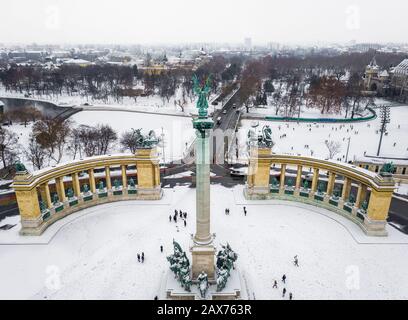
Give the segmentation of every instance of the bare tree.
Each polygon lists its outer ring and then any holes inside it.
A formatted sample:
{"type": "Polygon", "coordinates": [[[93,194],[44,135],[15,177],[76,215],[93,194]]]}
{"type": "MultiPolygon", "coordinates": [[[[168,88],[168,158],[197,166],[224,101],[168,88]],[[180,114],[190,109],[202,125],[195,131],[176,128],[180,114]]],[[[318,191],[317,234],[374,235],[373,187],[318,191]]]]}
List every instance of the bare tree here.
{"type": "Polygon", "coordinates": [[[132,129],[131,131],[127,131],[123,133],[121,138],[120,141],[120,142],[122,146],[125,150],[129,150],[133,153],[135,153],[137,148],[137,137],[140,135],[141,129],[136,129],[138,130],[132,129]]]}
{"type": "Polygon", "coordinates": [[[31,135],[27,149],[23,150],[26,157],[32,164],[35,169],[41,169],[44,165],[47,158],[47,152],[37,141],[33,135],[31,135]]]}
{"type": "Polygon", "coordinates": [[[68,119],[64,120],[55,119],[51,118],[45,118],[36,122],[33,127],[33,135],[37,141],[42,147],[48,151],[48,156],[54,160],[58,163],[61,161],[66,144],[67,144],[72,125],[72,121],[68,119]]]}
{"type": "Polygon", "coordinates": [[[110,125],[104,124],[98,124],[96,128],[97,134],[97,154],[100,155],[104,155],[109,151],[112,144],[117,141],[118,137],[117,138],[117,134],[110,125]]]}
{"type": "Polygon", "coordinates": [[[19,146],[18,141],[17,135],[15,133],[8,130],[4,128],[0,127],[0,158],[4,168],[5,168],[10,165],[14,162],[17,156],[19,146]]]}
{"type": "Polygon", "coordinates": [[[325,144],[329,152],[329,159],[333,159],[335,155],[339,153],[341,150],[341,144],[340,142],[336,142],[331,140],[327,140],[326,139],[325,144]]]}

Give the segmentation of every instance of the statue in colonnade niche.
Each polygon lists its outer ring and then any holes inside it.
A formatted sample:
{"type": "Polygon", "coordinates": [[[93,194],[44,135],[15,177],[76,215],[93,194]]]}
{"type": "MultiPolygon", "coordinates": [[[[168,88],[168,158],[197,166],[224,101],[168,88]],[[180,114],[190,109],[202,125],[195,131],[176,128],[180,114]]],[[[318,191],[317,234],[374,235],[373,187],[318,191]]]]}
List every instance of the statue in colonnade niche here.
{"type": "Polygon", "coordinates": [[[115,189],[120,189],[120,181],[117,179],[114,180],[114,185],[115,189]]]}
{"type": "Polygon", "coordinates": [[[47,210],[47,208],[44,202],[44,201],[41,200],[39,203],[41,213],[42,212],[43,212],[47,210]]]}
{"type": "Polygon", "coordinates": [[[131,188],[135,188],[135,182],[133,178],[130,178],[129,181],[129,185],[131,188]]]}
{"type": "Polygon", "coordinates": [[[59,203],[59,199],[58,194],[54,194],[53,197],[53,204],[55,205],[59,203]]]}
{"type": "Polygon", "coordinates": [[[100,192],[103,192],[104,190],[104,185],[103,181],[99,181],[98,188],[100,192]]]}
{"type": "Polygon", "coordinates": [[[73,188],[69,188],[67,191],[67,195],[69,199],[72,199],[74,197],[74,193],[72,189],[73,188]]]}
{"type": "Polygon", "coordinates": [[[89,192],[89,186],[86,184],[84,184],[83,187],[83,193],[86,194],[89,192]]]}

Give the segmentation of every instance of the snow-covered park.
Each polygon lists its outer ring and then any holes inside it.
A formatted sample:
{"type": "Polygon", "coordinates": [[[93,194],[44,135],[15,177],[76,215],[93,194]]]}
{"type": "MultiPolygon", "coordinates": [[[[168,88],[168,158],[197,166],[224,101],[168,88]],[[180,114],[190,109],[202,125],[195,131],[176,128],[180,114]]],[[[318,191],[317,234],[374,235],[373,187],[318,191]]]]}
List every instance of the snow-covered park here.
{"type": "MultiPolygon", "coordinates": [[[[292,292],[294,299],[408,299],[408,294],[408,237],[388,225],[389,238],[367,238],[356,225],[342,217],[326,210],[289,202],[265,201],[247,202],[242,195],[242,186],[229,189],[214,184],[211,188],[211,228],[216,234],[215,245],[229,243],[239,255],[237,263],[250,299],[282,299],[282,288],[286,287],[287,293],[292,292]],[[293,265],[293,255],[299,256],[299,268],[293,265]],[[280,280],[284,273],[288,277],[285,286],[280,280]],[[278,281],[278,289],[272,288],[274,278],[278,281]],[[226,207],[230,208],[230,215],[223,214],[226,207]],[[245,204],[248,214],[244,217],[243,210],[245,204]]],[[[0,259],[1,273],[0,299],[152,299],[163,294],[159,289],[169,266],[166,258],[172,251],[172,238],[178,241],[187,252],[191,241],[190,234],[195,232],[195,190],[187,187],[177,187],[173,189],[165,189],[165,197],[157,202],[141,202],[133,201],[107,204],[83,210],[55,223],[40,238],[17,237],[18,226],[0,234],[1,252],[0,259]],[[186,228],[180,219],[177,224],[168,220],[175,209],[188,212],[186,228]],[[136,254],[145,253],[145,263],[137,262],[136,254]],[[160,253],[160,245],[164,245],[164,252],[160,253]]],[[[6,222],[17,223],[19,217],[10,217],[6,222]]]]}
{"type": "MultiPolygon", "coordinates": [[[[272,135],[274,143],[273,152],[278,153],[297,155],[310,156],[328,159],[329,155],[329,151],[325,145],[326,140],[337,142],[340,144],[339,153],[334,156],[335,160],[345,161],[347,156],[347,160],[352,161],[358,158],[364,157],[364,153],[371,156],[376,155],[380,136],[380,120],[379,117],[371,121],[348,124],[282,122],[270,121],[262,121],[247,119],[242,120],[238,138],[241,151],[241,156],[244,160],[247,156],[246,145],[248,131],[254,124],[258,124],[257,130],[261,130],[264,125],[269,125],[272,130],[272,135]],[[349,150],[347,155],[347,150],[350,138],[349,150]]],[[[387,130],[388,134],[383,136],[383,138],[380,155],[389,157],[404,158],[408,158],[408,106],[403,105],[391,107],[391,121],[387,126],[387,130]]],[[[400,193],[406,194],[406,186],[401,184],[400,193]]]]}

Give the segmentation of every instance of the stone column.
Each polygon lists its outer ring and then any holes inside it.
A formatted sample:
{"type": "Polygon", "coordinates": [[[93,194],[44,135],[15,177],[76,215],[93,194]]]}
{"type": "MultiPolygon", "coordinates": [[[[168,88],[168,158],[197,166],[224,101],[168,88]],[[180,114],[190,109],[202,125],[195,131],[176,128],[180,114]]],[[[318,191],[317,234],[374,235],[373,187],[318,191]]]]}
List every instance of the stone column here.
{"type": "Polygon", "coordinates": [[[209,132],[205,130],[202,134],[199,130],[197,133],[196,146],[196,204],[197,225],[196,233],[193,240],[198,244],[207,244],[212,241],[212,237],[210,233],[210,166],[209,143],[209,132]]]}
{"type": "Polygon", "coordinates": [[[298,165],[297,169],[296,184],[295,188],[297,189],[301,189],[300,188],[302,177],[302,169],[303,169],[301,165],[298,165]]]}
{"type": "Polygon", "coordinates": [[[328,196],[331,196],[333,193],[335,181],[335,178],[336,176],[334,172],[329,172],[329,175],[327,188],[326,192],[328,196]]]}
{"type": "Polygon", "coordinates": [[[285,185],[285,180],[286,168],[286,164],[281,164],[280,181],[280,193],[284,193],[285,185]]]}
{"type": "Polygon", "coordinates": [[[125,194],[127,193],[127,186],[128,186],[127,182],[126,165],[121,165],[122,184],[122,193],[125,194]]]}
{"type": "Polygon", "coordinates": [[[72,183],[74,192],[74,195],[78,198],[80,197],[81,193],[79,179],[78,173],[76,172],[71,175],[72,179],[72,183]]]}
{"type": "Polygon", "coordinates": [[[56,188],[59,200],[59,201],[63,203],[66,202],[65,188],[64,187],[63,177],[59,177],[55,179],[56,184],[56,188]]]}
{"type": "Polygon", "coordinates": [[[331,196],[332,196],[334,188],[336,175],[334,172],[329,172],[329,175],[327,187],[326,194],[324,198],[324,201],[328,203],[331,196]]]}
{"type": "Polygon", "coordinates": [[[343,202],[346,202],[348,199],[351,187],[351,180],[349,178],[345,177],[344,178],[344,182],[342,192],[342,198],[343,202]]]}
{"type": "Polygon", "coordinates": [[[200,118],[194,121],[194,126],[197,138],[195,143],[196,149],[196,232],[193,238],[192,257],[192,276],[194,280],[203,271],[207,274],[209,279],[215,280],[215,265],[214,263],[215,249],[212,243],[213,239],[210,229],[210,155],[209,142],[210,130],[213,126],[213,120],[206,118],[200,118]]]}
{"type": "Polygon", "coordinates": [[[89,180],[90,190],[92,193],[96,193],[96,186],[94,173],[94,169],[92,168],[88,170],[89,180]]]}
{"type": "Polygon", "coordinates": [[[49,188],[48,181],[44,183],[42,187],[44,191],[43,190],[45,198],[45,203],[48,209],[52,207],[52,202],[49,188]]]}
{"type": "Polygon", "coordinates": [[[111,190],[112,188],[112,186],[110,174],[110,167],[108,166],[105,167],[105,172],[106,186],[107,190],[111,190]]]}
{"type": "Polygon", "coordinates": [[[313,197],[316,192],[318,184],[319,176],[319,169],[317,168],[313,168],[313,176],[311,188],[310,197],[313,197]]]}
{"type": "Polygon", "coordinates": [[[366,197],[367,190],[367,186],[361,183],[360,182],[358,189],[355,205],[356,208],[360,208],[360,207],[364,201],[366,197]]]}

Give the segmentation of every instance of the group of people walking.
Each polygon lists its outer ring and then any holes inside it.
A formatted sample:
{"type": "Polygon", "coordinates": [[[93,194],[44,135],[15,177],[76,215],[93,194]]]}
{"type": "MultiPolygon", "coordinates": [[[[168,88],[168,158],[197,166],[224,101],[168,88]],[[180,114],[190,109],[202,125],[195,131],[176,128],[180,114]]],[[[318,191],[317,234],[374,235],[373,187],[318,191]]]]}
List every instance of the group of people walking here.
{"type": "Polygon", "coordinates": [[[145,258],[144,253],[143,251],[141,254],[137,253],[137,256],[138,262],[144,263],[145,258]]]}
{"type": "MultiPolygon", "coordinates": [[[[287,279],[286,274],[284,274],[281,279],[281,281],[283,284],[282,294],[282,298],[285,298],[287,292],[286,285],[286,281],[287,279]]],[[[299,267],[299,262],[298,257],[299,256],[295,255],[293,261],[293,263],[295,267],[299,267]]],[[[278,289],[278,283],[276,279],[274,281],[273,279],[273,284],[272,288],[277,289],[278,289]]],[[[289,296],[288,294],[289,300],[293,300],[293,296],[292,292],[289,292],[289,296]]]]}
{"type": "MultiPolygon", "coordinates": [[[[230,215],[230,209],[229,208],[225,208],[225,215],[230,215]]],[[[247,212],[247,210],[245,206],[243,208],[244,215],[246,216],[247,212]]]]}
{"type": "Polygon", "coordinates": [[[179,210],[175,209],[173,217],[172,215],[169,215],[169,222],[175,221],[173,222],[177,223],[178,219],[182,219],[185,227],[187,226],[187,212],[183,212],[182,210],[177,211],[179,210]]]}

